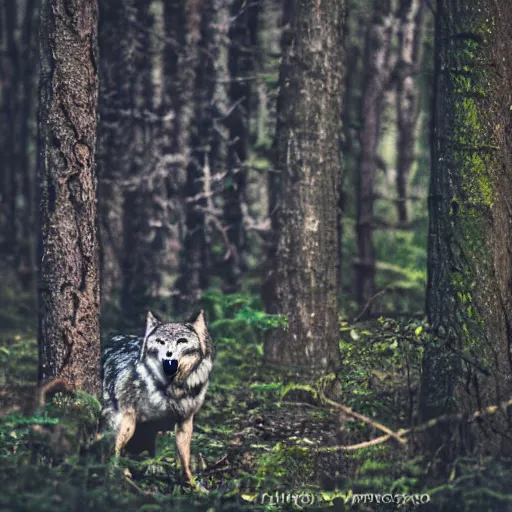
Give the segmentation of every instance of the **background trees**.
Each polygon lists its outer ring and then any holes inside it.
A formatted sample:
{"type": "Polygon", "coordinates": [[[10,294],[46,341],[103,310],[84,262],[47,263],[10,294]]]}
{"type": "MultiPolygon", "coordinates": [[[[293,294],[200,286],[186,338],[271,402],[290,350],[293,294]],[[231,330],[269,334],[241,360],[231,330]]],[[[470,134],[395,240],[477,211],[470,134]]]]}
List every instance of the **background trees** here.
{"type": "MultiPolygon", "coordinates": [[[[171,2],[155,0],[135,4],[108,0],[100,5],[100,113],[98,157],[100,187],[101,267],[103,307],[108,325],[137,321],[148,306],[165,311],[188,308],[208,287],[222,284],[224,291],[258,293],[270,265],[277,226],[269,223],[277,202],[274,144],[281,35],[289,34],[289,10],[269,2],[200,4],[184,0],[171,2]]],[[[367,2],[347,5],[350,12],[344,43],[350,50],[345,95],[343,151],[346,171],[340,206],[344,210],[340,302],[347,316],[408,313],[422,313],[425,270],[427,159],[424,146],[408,172],[414,140],[398,145],[397,133],[410,137],[419,110],[420,145],[425,142],[429,60],[421,60],[420,37],[423,20],[417,2],[386,5],[388,22],[396,34],[407,33],[409,38],[390,38],[384,83],[376,78],[376,88],[368,86],[370,63],[384,47],[364,41],[382,6],[367,2]],[[369,123],[369,116],[381,117],[379,135],[368,145],[369,123]],[[393,104],[402,105],[399,95],[412,99],[409,112],[396,116],[393,104]],[[394,160],[396,147],[409,148],[405,166],[394,160]],[[400,222],[396,204],[407,204],[407,223],[400,222]],[[379,101],[371,103],[368,96],[381,89],[379,101]],[[362,161],[371,172],[360,180],[362,161]],[[362,193],[363,182],[372,188],[362,193]],[[401,198],[407,181],[407,196],[401,198]]],[[[28,306],[34,291],[29,288],[35,264],[34,193],[34,101],[26,94],[37,80],[32,56],[36,42],[34,5],[21,2],[15,7],[2,3],[3,77],[1,104],[4,116],[16,116],[14,130],[28,130],[28,137],[20,136],[12,143],[13,131],[5,129],[1,139],[6,157],[0,164],[2,179],[2,264],[8,270],[10,289],[18,289],[28,306]],[[19,100],[21,108],[15,107],[10,98],[19,100]]]]}
{"type": "MultiPolygon", "coordinates": [[[[99,5],[99,60],[95,42],[96,5],[89,2],[49,0],[42,6],[42,41],[37,40],[35,1],[0,2],[0,412],[0,456],[8,469],[0,471],[1,508],[20,507],[17,490],[36,507],[48,508],[37,492],[76,493],[70,503],[107,499],[131,500],[115,488],[121,479],[101,477],[101,469],[51,455],[52,467],[38,453],[40,424],[54,421],[52,408],[21,418],[21,397],[33,393],[36,365],[33,271],[40,270],[41,377],[64,376],[86,391],[97,392],[99,329],[98,274],[102,283],[102,331],[138,332],[148,308],[167,317],[182,317],[193,308],[206,308],[220,353],[202,430],[197,433],[203,474],[213,488],[303,488],[312,484],[333,507],[343,491],[374,492],[376,488],[431,492],[436,508],[448,510],[502,510],[510,484],[509,454],[510,332],[510,84],[510,10],[504,1],[353,0],[340,1],[106,0],[99,5]],[[41,190],[41,253],[35,257],[35,190],[41,190]],[[326,400],[323,387],[334,375],[343,388],[342,404],[326,400]],[[41,173],[36,179],[35,104],[40,102],[41,173]],[[43,56],[40,99],[33,92],[38,79],[36,49],[43,56]],[[95,104],[99,82],[98,145],[95,141],[95,104]],[[94,160],[98,161],[99,196],[96,207],[94,160]],[[96,208],[101,230],[101,252],[96,242],[96,208]],[[45,471],[28,471],[26,461],[36,461],[45,471]],[[70,481],[62,474],[72,464],[70,481]],[[433,129],[429,152],[429,123],[433,129]]],[[[178,499],[168,473],[160,477],[139,465],[141,485],[163,504],[178,499]]],[[[54,454],[57,434],[83,442],[96,426],[87,432],[81,415],[79,435],[59,423],[43,446],[54,454]]],[[[98,412],[95,400],[80,393],[72,411],[84,412],[82,398],[98,412]]],[[[163,461],[171,456],[162,438],[163,461]]]]}

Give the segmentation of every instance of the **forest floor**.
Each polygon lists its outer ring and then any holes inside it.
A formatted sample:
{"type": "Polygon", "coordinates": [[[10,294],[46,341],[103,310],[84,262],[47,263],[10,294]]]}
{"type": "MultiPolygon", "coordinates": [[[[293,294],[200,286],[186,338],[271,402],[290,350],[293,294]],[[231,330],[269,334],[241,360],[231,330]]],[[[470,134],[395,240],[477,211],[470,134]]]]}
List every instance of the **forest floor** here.
{"type": "Polygon", "coordinates": [[[206,401],[196,418],[192,446],[194,474],[209,493],[203,494],[182,485],[172,432],[159,436],[157,456],[153,459],[122,459],[118,465],[108,461],[92,440],[97,423],[98,403],[84,394],[69,401],[57,397],[44,411],[34,409],[33,399],[37,372],[37,346],[33,336],[14,333],[0,334],[0,487],[0,510],[60,511],[111,510],[235,511],[252,510],[465,510],[483,498],[475,490],[479,485],[495,495],[492,499],[484,492],[486,508],[477,507],[472,510],[503,510],[508,496],[502,493],[510,474],[505,469],[480,463],[476,469],[474,460],[459,460],[447,482],[429,476],[430,465],[418,455],[415,438],[404,445],[392,440],[354,450],[341,448],[381,437],[376,421],[395,431],[413,422],[422,348],[423,326],[418,323],[402,324],[389,320],[355,326],[341,325],[341,347],[344,369],[340,377],[344,391],[340,403],[364,415],[370,421],[359,421],[322,398],[321,387],[280,379],[263,366],[261,336],[233,337],[242,328],[254,333],[254,326],[225,322],[216,324],[217,359],[206,401]],[[461,500],[465,492],[476,494],[472,499],[461,500]]]}

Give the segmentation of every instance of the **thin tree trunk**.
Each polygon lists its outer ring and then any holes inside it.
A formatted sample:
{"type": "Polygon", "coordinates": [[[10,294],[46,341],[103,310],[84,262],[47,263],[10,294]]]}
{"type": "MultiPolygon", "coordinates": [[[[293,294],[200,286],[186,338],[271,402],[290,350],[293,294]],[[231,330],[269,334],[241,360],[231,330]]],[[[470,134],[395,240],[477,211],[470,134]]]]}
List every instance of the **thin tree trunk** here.
{"type": "MultiPolygon", "coordinates": [[[[270,231],[267,243],[268,245],[266,254],[265,277],[261,287],[261,298],[266,311],[272,314],[276,314],[278,307],[278,300],[276,286],[276,260],[278,241],[278,233],[279,229],[278,212],[280,188],[280,180],[279,171],[277,171],[277,146],[278,140],[275,136],[271,152],[272,167],[267,171],[268,216],[270,220],[270,231]]],[[[282,7],[280,26],[282,30],[280,43],[282,55],[290,44],[291,30],[290,22],[294,0],[284,0],[282,7]]],[[[286,99],[284,95],[279,94],[276,103],[276,130],[279,123],[279,114],[284,108],[282,104],[286,99]]]]}
{"type": "Polygon", "coordinates": [[[2,157],[4,183],[3,184],[3,207],[5,218],[5,249],[10,263],[16,270],[19,258],[18,202],[19,186],[21,175],[19,171],[19,123],[20,117],[18,113],[20,105],[19,91],[20,83],[20,55],[19,40],[17,36],[18,22],[18,8],[14,2],[6,0],[4,4],[5,26],[6,60],[8,62],[6,75],[3,79],[4,99],[4,105],[6,116],[4,153],[2,157]]]}
{"type": "Polygon", "coordinates": [[[180,257],[180,276],[176,283],[179,294],[175,303],[176,309],[182,313],[200,298],[202,290],[206,289],[209,283],[210,251],[207,239],[207,227],[206,210],[208,206],[205,186],[211,174],[212,164],[210,157],[213,140],[213,111],[212,106],[215,92],[214,57],[211,52],[212,48],[213,32],[212,22],[215,14],[214,2],[208,1],[204,2],[192,1],[189,6],[190,30],[186,53],[189,57],[191,65],[196,64],[195,79],[193,86],[193,97],[188,99],[187,105],[183,105],[183,119],[190,122],[189,154],[185,192],[186,201],[185,210],[185,233],[183,247],[180,257]],[[196,41],[195,47],[191,46],[196,41]]]}
{"type": "Polygon", "coordinates": [[[43,0],[41,7],[41,69],[39,129],[41,147],[39,164],[40,200],[40,269],[39,284],[40,302],[39,333],[40,381],[57,376],[94,395],[100,391],[100,345],[99,318],[100,308],[98,235],[96,205],[96,167],[95,162],[98,89],[97,60],[97,29],[98,7],[95,0],[76,0],[72,2],[61,0],[43,0]]]}
{"type": "Polygon", "coordinates": [[[291,29],[287,35],[281,66],[277,138],[278,205],[275,212],[278,222],[278,239],[275,275],[277,300],[274,309],[287,317],[288,328],[273,331],[264,343],[265,358],[268,363],[298,371],[308,377],[335,370],[339,367],[337,297],[339,264],[338,203],[341,175],[340,143],[341,135],[341,102],[344,78],[343,38],[344,2],[337,0],[322,0],[318,2],[296,1],[291,3],[290,19],[291,29]]]}
{"type": "MultiPolygon", "coordinates": [[[[363,68],[364,72],[361,117],[359,173],[357,189],[357,216],[356,223],[358,254],[358,260],[356,266],[356,280],[357,299],[360,305],[365,306],[375,294],[375,257],[373,243],[373,223],[374,189],[377,164],[377,152],[385,89],[388,83],[390,74],[390,52],[394,18],[391,0],[374,0],[373,14],[366,36],[363,68]]],[[[371,313],[371,303],[367,308],[367,313],[371,313]]]]}
{"type": "Polygon", "coordinates": [[[154,19],[151,9],[151,0],[134,1],[131,22],[134,27],[134,37],[133,68],[134,78],[130,101],[133,115],[130,121],[133,125],[133,139],[130,143],[133,147],[133,158],[128,167],[127,183],[123,187],[123,250],[122,263],[123,283],[121,295],[121,304],[124,321],[128,324],[141,325],[154,296],[158,293],[160,248],[155,246],[160,225],[154,222],[156,209],[161,190],[161,175],[159,145],[160,142],[154,131],[158,124],[154,119],[154,111],[153,107],[154,91],[152,76],[154,69],[151,55],[152,41],[151,37],[154,19]]]}
{"type": "Polygon", "coordinates": [[[407,205],[407,188],[409,176],[414,160],[414,154],[416,139],[416,131],[419,112],[419,89],[413,76],[418,72],[420,64],[423,27],[423,0],[401,0],[398,14],[400,20],[399,33],[399,60],[397,66],[397,87],[396,100],[398,134],[397,145],[396,183],[397,187],[397,210],[399,223],[404,225],[408,222],[407,205]]]}
{"type": "MultiPolygon", "coordinates": [[[[510,129],[512,96],[512,40],[509,35],[512,24],[512,6],[508,0],[474,0],[470,2],[437,0],[435,86],[432,132],[432,173],[429,203],[430,224],[429,229],[427,301],[428,316],[434,336],[425,348],[420,399],[421,421],[455,410],[469,413],[510,398],[512,391],[512,365],[511,354],[512,332],[512,161],[510,157],[512,138],[510,129]]],[[[509,415],[499,412],[479,420],[471,432],[467,423],[459,425],[449,424],[430,431],[428,446],[443,461],[478,447],[481,453],[512,453],[509,415]]]]}
{"type": "Polygon", "coordinates": [[[224,187],[224,216],[230,248],[229,257],[225,260],[226,271],[223,276],[226,289],[233,292],[238,290],[240,277],[246,267],[245,258],[246,235],[244,224],[244,213],[246,206],[247,163],[249,150],[249,125],[251,108],[253,81],[255,70],[255,55],[257,48],[257,37],[259,4],[255,2],[247,4],[244,0],[235,0],[231,6],[231,17],[229,59],[229,70],[230,82],[229,95],[230,105],[235,108],[229,115],[227,121],[229,129],[229,141],[227,165],[227,177],[224,187]]]}
{"type": "Polygon", "coordinates": [[[22,218],[22,241],[18,274],[22,285],[25,290],[36,290],[35,281],[35,275],[37,262],[35,236],[36,232],[34,211],[35,205],[35,163],[30,153],[30,146],[36,142],[31,128],[31,124],[35,117],[34,96],[36,92],[37,64],[37,2],[33,0],[27,0],[25,8],[25,17],[23,22],[22,39],[23,43],[21,64],[22,70],[22,87],[23,91],[20,112],[20,168],[22,175],[24,206],[22,218]]]}

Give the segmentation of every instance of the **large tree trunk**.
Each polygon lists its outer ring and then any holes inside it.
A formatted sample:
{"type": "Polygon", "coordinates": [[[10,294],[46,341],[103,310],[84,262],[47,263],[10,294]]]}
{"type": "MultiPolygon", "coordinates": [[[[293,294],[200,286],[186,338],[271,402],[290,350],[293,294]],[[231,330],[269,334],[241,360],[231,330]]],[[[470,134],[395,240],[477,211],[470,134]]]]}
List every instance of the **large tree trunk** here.
{"type": "Polygon", "coordinates": [[[399,58],[396,69],[397,91],[396,98],[398,135],[397,146],[396,180],[397,188],[397,206],[398,220],[400,224],[406,224],[408,220],[407,209],[407,188],[410,171],[414,162],[416,135],[416,128],[419,112],[419,88],[413,76],[418,73],[420,64],[423,27],[423,0],[401,0],[399,10],[400,25],[399,30],[399,58]]]}
{"type": "MultiPolygon", "coordinates": [[[[512,364],[511,357],[512,327],[512,131],[512,39],[509,34],[512,23],[512,6],[508,0],[473,0],[469,2],[441,0],[437,3],[436,32],[435,98],[433,114],[432,173],[429,207],[430,214],[427,299],[428,313],[433,333],[437,335],[425,348],[423,377],[420,400],[422,421],[455,410],[468,413],[510,398],[512,391],[512,364]]],[[[474,440],[484,440],[478,446],[485,452],[511,453],[510,417],[498,408],[497,414],[480,419],[471,433],[466,423],[431,430],[429,446],[443,458],[474,449],[474,440]]]]}
{"type": "Polygon", "coordinates": [[[39,330],[40,380],[56,376],[62,377],[88,393],[96,394],[100,391],[99,274],[99,258],[96,201],[96,167],[95,162],[98,89],[97,60],[97,28],[98,6],[95,0],[43,0],[41,7],[41,75],[39,123],[40,143],[39,179],[41,190],[40,213],[41,224],[40,239],[40,307],[39,330]]]}
{"type": "Polygon", "coordinates": [[[374,0],[373,15],[367,30],[365,45],[363,67],[363,87],[361,116],[359,169],[357,189],[357,216],[356,223],[358,254],[358,259],[356,265],[356,289],[357,299],[360,305],[367,305],[366,310],[368,314],[371,310],[371,300],[375,293],[375,257],[373,243],[373,224],[374,188],[377,163],[377,153],[384,98],[384,93],[390,77],[390,52],[394,18],[391,0],[374,0]]]}
{"type": "Polygon", "coordinates": [[[276,311],[287,317],[288,328],[274,331],[265,342],[265,357],[267,362],[298,369],[306,375],[317,375],[339,368],[337,300],[337,290],[339,266],[338,203],[341,175],[340,143],[341,135],[341,102],[344,76],[343,57],[343,21],[344,2],[337,0],[305,1],[294,1],[290,7],[291,26],[281,64],[279,105],[277,133],[277,170],[279,174],[279,202],[276,214],[278,219],[278,241],[276,259],[276,311]]]}

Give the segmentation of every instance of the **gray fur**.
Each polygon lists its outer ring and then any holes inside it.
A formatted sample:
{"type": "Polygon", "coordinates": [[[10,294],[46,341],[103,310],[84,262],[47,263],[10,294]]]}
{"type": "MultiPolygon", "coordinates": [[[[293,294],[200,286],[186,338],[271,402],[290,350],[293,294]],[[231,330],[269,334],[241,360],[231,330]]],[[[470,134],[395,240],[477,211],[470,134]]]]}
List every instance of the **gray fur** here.
{"type": "Polygon", "coordinates": [[[131,408],[135,409],[137,425],[144,423],[154,424],[156,430],[162,430],[161,425],[167,430],[189,418],[199,410],[203,403],[207,389],[215,355],[215,350],[201,312],[200,317],[202,323],[165,323],[157,321],[149,312],[145,335],[141,337],[120,335],[112,338],[110,346],[105,349],[103,357],[103,400],[102,419],[106,428],[118,432],[124,413],[131,408]],[[178,360],[178,374],[173,378],[167,377],[163,370],[163,362],[165,358],[178,360]],[[188,359],[194,361],[187,372],[182,371],[188,359]]]}

